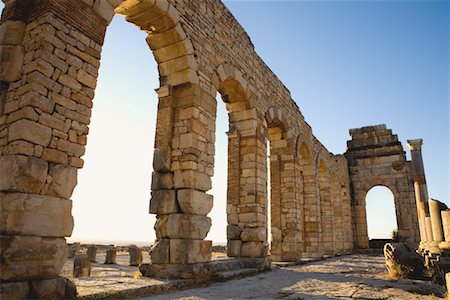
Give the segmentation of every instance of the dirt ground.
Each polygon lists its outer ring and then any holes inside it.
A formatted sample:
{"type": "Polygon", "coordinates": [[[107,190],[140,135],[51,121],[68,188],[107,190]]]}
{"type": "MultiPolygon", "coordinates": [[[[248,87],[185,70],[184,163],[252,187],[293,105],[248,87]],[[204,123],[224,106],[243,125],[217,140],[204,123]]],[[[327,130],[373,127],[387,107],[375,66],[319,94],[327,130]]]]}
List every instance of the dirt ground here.
{"type": "Polygon", "coordinates": [[[387,278],[383,256],[352,255],[329,259],[304,265],[278,268],[255,276],[219,283],[214,283],[206,287],[186,290],[151,297],[141,298],[142,300],[167,299],[304,299],[343,299],[398,300],[421,299],[426,300],[441,299],[445,290],[441,287],[428,282],[408,280],[392,280],[387,278]]]}

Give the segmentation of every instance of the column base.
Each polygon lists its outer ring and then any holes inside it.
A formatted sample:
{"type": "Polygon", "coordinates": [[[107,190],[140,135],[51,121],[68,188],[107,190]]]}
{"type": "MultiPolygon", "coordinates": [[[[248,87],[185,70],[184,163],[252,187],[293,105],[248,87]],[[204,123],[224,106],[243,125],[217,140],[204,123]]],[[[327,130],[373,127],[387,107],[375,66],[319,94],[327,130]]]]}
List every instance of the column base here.
{"type": "Polygon", "coordinates": [[[0,294],[2,299],[76,299],[77,292],[75,284],[67,278],[61,277],[56,278],[37,280],[7,282],[0,282],[0,294]]]}

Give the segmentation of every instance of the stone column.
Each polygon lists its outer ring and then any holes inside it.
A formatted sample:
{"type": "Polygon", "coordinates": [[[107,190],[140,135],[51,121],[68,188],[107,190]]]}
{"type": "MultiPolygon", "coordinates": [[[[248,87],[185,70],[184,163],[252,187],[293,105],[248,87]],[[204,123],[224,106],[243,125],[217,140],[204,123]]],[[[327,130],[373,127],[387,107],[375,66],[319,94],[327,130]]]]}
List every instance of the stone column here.
{"type": "Polygon", "coordinates": [[[213,176],[214,158],[215,119],[216,105],[215,99],[201,89],[195,84],[190,83],[175,87],[163,87],[158,90],[159,100],[158,110],[152,183],[152,196],[150,202],[150,213],[157,214],[157,220],[154,227],[156,232],[157,240],[151,251],[151,264],[147,269],[144,275],[149,276],[194,278],[195,274],[195,264],[208,262],[211,258],[212,242],[204,240],[211,226],[211,219],[206,215],[211,211],[213,203],[213,197],[205,192],[211,189],[211,176],[213,176]]]}
{"type": "Polygon", "coordinates": [[[432,252],[439,252],[439,243],[443,241],[444,237],[442,228],[441,211],[444,208],[441,202],[435,200],[430,198],[428,202],[429,203],[430,217],[431,224],[432,230],[432,234],[433,240],[430,244],[430,249],[432,249],[432,252]]]}
{"type": "MultiPolygon", "coordinates": [[[[57,277],[67,258],[68,251],[65,238],[71,235],[73,227],[71,195],[77,182],[77,171],[84,163],[80,156],[84,154],[103,37],[109,21],[99,13],[99,9],[80,1],[60,0],[27,1],[10,0],[5,2],[1,23],[1,46],[0,145],[0,198],[2,219],[0,240],[2,268],[0,282],[19,285],[24,292],[28,287],[42,284],[42,278],[47,278],[48,286],[55,298],[66,298],[68,280],[57,277]],[[83,18],[77,13],[66,12],[83,12],[83,18]]],[[[31,290],[29,297],[42,298],[41,294],[31,290]]],[[[100,9],[109,8],[113,16],[113,7],[107,4],[100,9]]]]}
{"type": "Polygon", "coordinates": [[[430,215],[427,202],[428,198],[428,193],[426,183],[423,161],[421,150],[422,149],[423,139],[416,139],[414,140],[407,140],[407,146],[411,153],[412,169],[412,177],[413,175],[416,202],[418,213],[421,244],[426,245],[426,243],[431,242],[429,233],[432,229],[427,226],[426,218],[430,215]]]}
{"type": "Polygon", "coordinates": [[[444,238],[445,238],[445,241],[440,243],[439,246],[442,249],[449,250],[450,248],[450,210],[448,209],[446,210],[442,210],[441,213],[442,222],[444,238]]]}

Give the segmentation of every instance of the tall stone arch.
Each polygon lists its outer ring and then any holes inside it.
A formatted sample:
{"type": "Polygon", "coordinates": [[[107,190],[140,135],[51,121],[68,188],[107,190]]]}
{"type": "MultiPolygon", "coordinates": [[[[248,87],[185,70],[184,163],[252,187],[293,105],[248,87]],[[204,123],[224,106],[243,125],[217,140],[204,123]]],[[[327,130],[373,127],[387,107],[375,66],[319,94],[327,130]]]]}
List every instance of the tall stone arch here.
{"type": "Polygon", "coordinates": [[[378,125],[359,128],[350,130],[351,140],[347,142],[347,150],[345,154],[349,164],[349,171],[351,183],[353,223],[354,228],[355,248],[368,248],[368,237],[365,200],[367,192],[374,186],[379,185],[388,187],[394,195],[399,237],[403,241],[413,244],[418,243],[418,221],[413,179],[411,175],[411,162],[406,160],[405,152],[396,135],[384,125],[378,125]]]}
{"type": "Polygon", "coordinates": [[[303,205],[302,209],[303,213],[302,223],[303,227],[303,244],[304,242],[302,257],[305,259],[320,259],[323,255],[323,249],[321,248],[322,234],[321,211],[321,205],[317,183],[317,170],[315,162],[315,157],[310,145],[305,141],[300,141],[298,147],[298,157],[302,178],[303,205]]]}
{"type": "Polygon", "coordinates": [[[147,41],[157,62],[160,76],[159,99],[152,182],[152,198],[150,204],[150,212],[157,214],[156,233],[158,239],[152,255],[155,268],[148,273],[159,271],[158,266],[170,263],[175,265],[209,261],[211,254],[211,242],[203,241],[209,231],[210,221],[207,215],[212,205],[212,197],[204,193],[210,189],[214,158],[214,105],[209,94],[200,88],[194,51],[177,10],[167,1],[128,1],[121,5],[121,1],[86,1],[52,0],[28,1],[6,1],[1,21],[3,35],[2,47],[11,53],[1,65],[8,68],[2,76],[1,107],[2,154],[0,158],[2,219],[1,233],[2,255],[1,280],[14,281],[28,287],[27,280],[38,280],[44,278],[56,278],[68,256],[64,237],[70,236],[73,228],[70,197],[77,182],[77,170],[84,165],[81,157],[84,153],[105,31],[114,14],[114,9],[149,34],[147,41]],[[33,249],[22,256],[19,249],[33,249]],[[183,160],[183,168],[176,164],[183,160]]]}
{"type": "Polygon", "coordinates": [[[301,214],[300,202],[296,197],[296,187],[294,149],[294,142],[290,132],[288,123],[283,116],[283,112],[279,108],[271,107],[265,115],[268,128],[268,132],[267,136],[270,144],[270,160],[271,200],[271,225],[272,239],[271,256],[273,260],[280,261],[300,261],[301,257],[301,224],[298,220],[301,214]]]}

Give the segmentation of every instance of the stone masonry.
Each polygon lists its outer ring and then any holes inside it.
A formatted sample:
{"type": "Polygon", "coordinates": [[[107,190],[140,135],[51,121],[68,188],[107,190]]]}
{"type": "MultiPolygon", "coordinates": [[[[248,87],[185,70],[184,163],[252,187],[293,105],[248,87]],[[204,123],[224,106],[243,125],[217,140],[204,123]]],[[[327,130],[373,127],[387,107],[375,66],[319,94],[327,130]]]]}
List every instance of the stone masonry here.
{"type": "MultiPolygon", "coordinates": [[[[417,211],[411,167],[397,138],[383,125],[350,130],[352,138],[346,155],[332,155],[316,138],[287,89],[257,55],[249,37],[224,5],[219,0],[2,0],[5,4],[0,23],[0,189],[1,291],[21,290],[25,296],[33,283],[45,278],[57,278],[69,252],[64,238],[71,235],[73,227],[71,195],[77,183],[77,170],[82,168],[99,68],[104,35],[116,12],[148,34],[147,43],[158,64],[161,85],[156,91],[159,98],[149,212],[157,215],[155,228],[157,239],[151,251],[151,264],[144,273],[149,276],[193,277],[211,260],[212,242],[204,240],[211,226],[210,213],[214,197],[208,193],[214,173],[216,94],[220,93],[229,113],[227,220],[228,256],[240,258],[271,258],[278,261],[296,261],[349,253],[355,249],[368,247],[364,194],[374,185],[386,185],[394,193],[400,235],[413,244],[418,241],[417,211]],[[270,171],[271,225],[268,229],[268,207],[267,182],[270,171]],[[272,240],[268,242],[268,230],[271,230],[272,240]]],[[[65,285],[56,285],[50,288],[62,289],[65,285]]]]}

